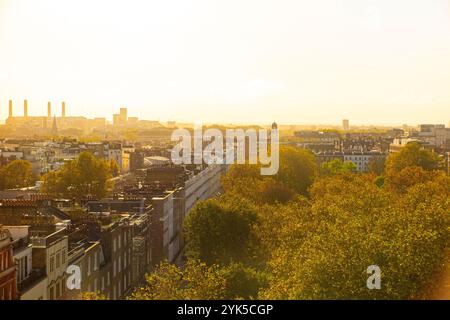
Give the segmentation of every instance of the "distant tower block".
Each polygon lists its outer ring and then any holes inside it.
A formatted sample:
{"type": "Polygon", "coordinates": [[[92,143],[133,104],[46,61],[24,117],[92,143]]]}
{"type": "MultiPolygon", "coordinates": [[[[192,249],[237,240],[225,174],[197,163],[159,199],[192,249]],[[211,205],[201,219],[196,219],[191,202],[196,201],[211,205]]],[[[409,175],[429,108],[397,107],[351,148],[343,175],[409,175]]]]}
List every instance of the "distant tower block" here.
{"type": "Polygon", "coordinates": [[[51,102],[48,102],[47,107],[47,117],[50,118],[51,116],[51,102]]]}
{"type": "Polygon", "coordinates": [[[12,118],[13,116],[13,104],[12,100],[9,100],[9,117],[12,118]]]}
{"type": "Polygon", "coordinates": [[[62,117],[65,117],[66,115],[66,109],[65,102],[62,102],[62,106],[61,110],[62,114],[62,117]]]}
{"type": "Polygon", "coordinates": [[[349,131],[350,129],[349,121],[348,119],[344,119],[342,122],[343,126],[343,130],[345,131],[349,131]]]}
{"type": "Polygon", "coordinates": [[[126,123],[127,121],[127,108],[123,107],[121,108],[120,109],[120,120],[122,123],[126,123]]]}
{"type": "Polygon", "coordinates": [[[25,118],[28,117],[28,104],[27,100],[24,100],[24,116],[25,118]]]}

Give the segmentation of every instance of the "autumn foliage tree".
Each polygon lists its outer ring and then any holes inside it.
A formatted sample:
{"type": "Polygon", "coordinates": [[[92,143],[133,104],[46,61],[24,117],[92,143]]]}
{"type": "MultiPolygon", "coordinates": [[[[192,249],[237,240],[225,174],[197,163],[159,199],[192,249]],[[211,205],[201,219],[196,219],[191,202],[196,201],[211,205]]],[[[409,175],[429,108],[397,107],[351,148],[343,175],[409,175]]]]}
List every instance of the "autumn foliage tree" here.
{"type": "Polygon", "coordinates": [[[104,160],[95,158],[90,152],[83,152],[74,160],[65,163],[61,169],[47,173],[43,178],[43,191],[60,196],[78,199],[86,195],[93,195],[97,197],[103,197],[106,193],[110,185],[109,180],[112,176],[110,163],[104,160]]]}
{"type": "MultiPolygon", "coordinates": [[[[304,210],[304,217],[296,223],[289,223],[292,234],[298,234],[302,239],[291,246],[288,241],[279,244],[273,251],[269,263],[269,270],[272,275],[270,285],[261,291],[260,297],[271,299],[401,299],[416,297],[439,269],[444,258],[444,248],[448,246],[449,208],[448,187],[444,181],[420,183],[409,189],[405,195],[400,197],[377,187],[369,176],[350,175],[352,176],[336,176],[318,180],[311,189],[311,211],[304,210]],[[378,290],[368,290],[366,286],[367,274],[366,270],[369,265],[378,265],[382,271],[382,288],[378,290]]],[[[286,227],[280,224],[280,229],[286,227]]]]}
{"type": "Polygon", "coordinates": [[[439,160],[433,153],[413,144],[388,158],[385,173],[385,183],[381,183],[375,172],[366,174],[355,173],[339,163],[333,163],[318,177],[310,156],[306,152],[290,149],[281,158],[279,175],[271,177],[261,177],[257,166],[233,166],[222,180],[225,194],[216,199],[199,202],[186,218],[184,227],[186,232],[188,265],[202,264],[203,278],[217,281],[216,295],[205,291],[205,282],[191,281],[186,287],[175,275],[193,271],[174,269],[166,274],[156,273],[157,285],[151,285],[151,295],[156,298],[185,297],[184,288],[205,293],[197,296],[209,299],[259,298],[264,299],[407,299],[423,297],[426,288],[433,287],[435,278],[441,271],[450,239],[450,177],[439,169],[439,160]],[[377,265],[381,270],[381,290],[367,289],[367,267],[377,265]],[[205,271],[214,269],[214,279],[205,271]]]}
{"type": "Polygon", "coordinates": [[[179,268],[175,265],[167,262],[163,262],[157,267],[155,271],[147,276],[147,281],[146,285],[135,290],[129,298],[133,300],[175,300],[224,299],[226,291],[226,281],[221,268],[216,265],[207,266],[207,264],[194,260],[190,260],[183,269],[179,268]]]}
{"type": "Polygon", "coordinates": [[[309,150],[286,146],[282,146],[280,149],[280,164],[278,173],[275,175],[275,179],[281,182],[298,193],[306,195],[308,189],[313,182],[318,172],[315,156],[309,150]]]}
{"type": "Polygon", "coordinates": [[[227,200],[222,200],[212,199],[202,202],[195,206],[188,215],[184,223],[184,231],[187,244],[186,249],[186,256],[191,259],[196,260],[200,260],[209,264],[227,264],[232,262],[249,260],[255,255],[254,249],[257,245],[255,236],[253,231],[257,221],[257,216],[252,206],[244,200],[234,198],[227,200]]]}
{"type": "Polygon", "coordinates": [[[347,173],[356,172],[357,167],[356,166],[353,162],[349,161],[343,161],[339,159],[336,159],[322,163],[320,170],[321,175],[330,175],[343,174],[347,173]]]}
{"type": "Polygon", "coordinates": [[[395,174],[408,167],[416,166],[420,167],[425,170],[429,171],[438,169],[440,165],[440,160],[438,155],[432,151],[424,148],[417,142],[412,142],[404,146],[400,151],[396,153],[390,154],[386,161],[386,175],[389,176],[395,174]]]}
{"type": "Polygon", "coordinates": [[[32,166],[30,162],[25,160],[14,160],[5,166],[0,167],[0,189],[6,189],[19,188],[33,186],[36,178],[32,171],[32,166]]]}
{"type": "Polygon", "coordinates": [[[250,200],[257,204],[266,204],[285,203],[292,199],[296,194],[307,195],[307,190],[313,182],[318,172],[314,155],[310,152],[306,150],[293,147],[283,146],[280,149],[280,160],[278,173],[273,176],[262,176],[260,173],[260,166],[247,164],[243,165],[232,165],[226,176],[222,178],[222,185],[226,193],[236,195],[250,200]]]}

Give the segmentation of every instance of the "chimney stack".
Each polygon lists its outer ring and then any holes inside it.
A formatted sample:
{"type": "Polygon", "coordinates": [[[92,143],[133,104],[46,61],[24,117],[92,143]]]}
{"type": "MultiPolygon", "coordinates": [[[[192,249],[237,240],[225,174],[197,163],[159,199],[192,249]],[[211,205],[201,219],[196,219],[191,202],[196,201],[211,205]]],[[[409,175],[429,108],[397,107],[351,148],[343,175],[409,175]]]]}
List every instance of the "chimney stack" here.
{"type": "Polygon", "coordinates": [[[47,117],[49,117],[50,119],[51,115],[51,102],[48,102],[47,109],[47,117]]]}
{"type": "Polygon", "coordinates": [[[27,100],[24,100],[24,116],[25,118],[28,117],[28,105],[27,100]]]}
{"type": "Polygon", "coordinates": [[[62,102],[62,117],[65,117],[66,115],[66,113],[65,102],[62,102]]]}
{"type": "Polygon", "coordinates": [[[13,104],[12,100],[9,100],[9,117],[12,118],[13,116],[13,104]]]}

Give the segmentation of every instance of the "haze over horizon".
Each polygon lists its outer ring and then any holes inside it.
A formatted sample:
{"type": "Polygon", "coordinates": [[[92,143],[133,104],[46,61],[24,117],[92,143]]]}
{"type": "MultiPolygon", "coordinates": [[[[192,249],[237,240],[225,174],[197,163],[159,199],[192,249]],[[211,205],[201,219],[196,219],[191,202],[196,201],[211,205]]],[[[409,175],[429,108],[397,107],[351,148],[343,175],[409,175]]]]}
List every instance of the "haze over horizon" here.
{"type": "Polygon", "coordinates": [[[428,123],[450,123],[450,0],[421,1],[355,0],[320,0],[312,2],[263,0],[236,1],[184,0],[153,1],[133,0],[62,1],[52,0],[0,0],[0,122],[7,117],[8,100],[13,99],[15,115],[22,115],[23,99],[29,100],[29,115],[45,115],[47,101],[51,101],[58,116],[61,100],[67,101],[67,114],[109,118],[123,106],[127,107],[129,115],[145,119],[215,123],[261,123],[338,124],[345,117],[353,124],[369,124],[388,125],[428,123]]]}

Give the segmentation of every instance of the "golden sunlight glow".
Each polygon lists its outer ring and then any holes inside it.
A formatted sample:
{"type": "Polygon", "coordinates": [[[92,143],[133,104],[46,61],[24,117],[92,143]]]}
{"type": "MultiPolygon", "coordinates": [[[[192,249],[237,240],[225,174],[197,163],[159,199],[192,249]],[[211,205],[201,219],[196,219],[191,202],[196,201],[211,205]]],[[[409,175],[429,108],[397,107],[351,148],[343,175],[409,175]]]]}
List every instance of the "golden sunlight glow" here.
{"type": "Polygon", "coordinates": [[[427,122],[449,123],[450,114],[450,0],[395,0],[323,0],[309,1],[287,0],[171,0],[157,1],[131,0],[0,0],[0,119],[6,119],[8,99],[13,99],[18,113],[20,101],[27,98],[30,104],[30,114],[45,114],[47,101],[67,101],[69,115],[109,116],[123,105],[128,107],[130,115],[157,120],[173,119],[186,121],[225,122],[337,123],[343,118],[350,118],[353,123],[369,123],[392,124],[427,122]]]}

